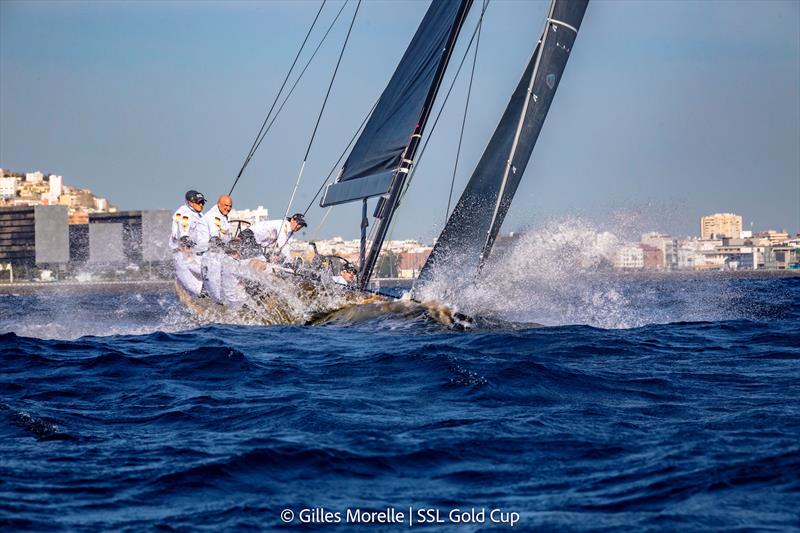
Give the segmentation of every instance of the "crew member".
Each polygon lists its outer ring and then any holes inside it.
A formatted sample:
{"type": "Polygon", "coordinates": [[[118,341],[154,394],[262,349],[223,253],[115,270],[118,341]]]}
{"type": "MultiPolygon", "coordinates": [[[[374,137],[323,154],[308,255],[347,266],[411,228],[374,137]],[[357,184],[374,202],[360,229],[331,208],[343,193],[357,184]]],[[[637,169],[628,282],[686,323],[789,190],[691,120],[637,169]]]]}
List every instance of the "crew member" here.
{"type": "Polygon", "coordinates": [[[291,262],[291,256],[288,244],[299,230],[307,226],[303,213],[296,213],[284,220],[275,220],[259,222],[250,227],[257,243],[261,246],[269,248],[285,262],[291,262]]]}
{"type": "Polygon", "coordinates": [[[202,238],[206,231],[205,223],[200,214],[206,201],[205,197],[199,192],[195,190],[188,190],[185,195],[185,204],[178,208],[174,215],[169,245],[173,252],[174,262],[178,281],[192,296],[200,296],[203,286],[201,265],[198,255],[203,251],[198,247],[198,243],[202,238]]]}
{"type": "Polygon", "coordinates": [[[222,247],[232,239],[231,231],[227,216],[233,205],[232,199],[227,195],[221,195],[214,206],[202,216],[205,224],[205,230],[201,242],[200,247],[207,250],[202,256],[202,263],[204,278],[204,286],[208,294],[217,302],[222,302],[221,286],[222,266],[225,256],[222,247]]]}
{"type": "Polygon", "coordinates": [[[351,286],[355,285],[357,278],[357,270],[355,266],[349,264],[341,269],[340,273],[332,278],[335,282],[342,285],[351,286]]]}

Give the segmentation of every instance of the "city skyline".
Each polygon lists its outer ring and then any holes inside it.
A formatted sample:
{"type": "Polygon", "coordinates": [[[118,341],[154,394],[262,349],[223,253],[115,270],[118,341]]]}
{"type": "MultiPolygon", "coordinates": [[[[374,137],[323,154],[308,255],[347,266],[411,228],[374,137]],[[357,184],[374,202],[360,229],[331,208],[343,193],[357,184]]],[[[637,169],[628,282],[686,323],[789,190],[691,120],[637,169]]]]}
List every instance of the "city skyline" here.
{"type": "MultiPolygon", "coordinates": [[[[70,206],[70,224],[88,224],[88,213],[96,212],[119,211],[107,199],[94,197],[91,190],[80,188],[69,182],[63,183],[63,176],[38,171],[22,172],[0,168],[0,207],[18,205],[49,205],[58,204],[70,206]],[[58,188],[70,193],[64,196],[52,198],[53,188],[47,184],[55,178],[58,183],[58,188]],[[84,204],[85,199],[75,198],[74,191],[79,191],[87,196],[89,204],[84,204]],[[42,189],[41,197],[31,196],[31,187],[42,189]],[[24,196],[7,195],[15,188],[25,192],[24,196]],[[16,187],[8,187],[7,180],[17,180],[16,187]],[[95,202],[94,209],[88,206],[95,202]],[[98,200],[102,203],[96,206],[98,200]]],[[[742,222],[747,218],[735,213],[713,213],[707,212],[699,216],[700,231],[696,233],[678,235],[674,237],[689,239],[715,239],[714,233],[732,238],[755,233],[784,232],[791,236],[800,236],[800,227],[793,229],[787,226],[766,227],[755,227],[752,221],[747,227],[742,222]],[[734,233],[729,232],[730,219],[735,219],[735,228],[734,233]],[[715,231],[720,223],[723,231],[715,231]]],[[[649,226],[646,219],[637,220],[629,217],[626,221],[620,220],[613,228],[609,225],[596,227],[597,232],[610,232],[629,239],[644,233],[664,233],[657,227],[649,226]]],[[[264,206],[238,206],[230,212],[231,218],[254,222],[268,220],[280,215],[269,212],[264,206]]],[[[554,221],[545,221],[543,225],[523,227],[523,231],[538,230],[554,221]]],[[[577,226],[583,225],[588,221],[578,218],[564,218],[577,226]]],[[[354,236],[330,235],[331,239],[357,240],[354,236]]],[[[216,204],[211,198],[203,211],[208,210],[216,204]]],[[[413,240],[413,238],[400,236],[396,240],[413,240]]],[[[136,212],[142,209],[129,209],[122,212],[136,212]]],[[[507,231],[507,233],[519,233],[520,229],[507,231]]],[[[318,235],[314,235],[311,240],[318,240],[318,235]]],[[[304,230],[303,234],[308,236],[308,230],[304,230]]]]}
{"type": "MultiPolygon", "coordinates": [[[[540,224],[552,218],[579,216],[611,228],[628,226],[680,235],[696,235],[699,215],[729,211],[744,215],[743,227],[796,231],[800,228],[800,67],[800,7],[794,2],[685,3],[597,2],[590,5],[569,66],[503,232],[540,224]]],[[[198,188],[212,199],[227,189],[319,3],[303,3],[94,3],[2,2],[0,11],[0,167],[24,171],[45,170],[64,175],[66,181],[95,191],[123,209],[175,209],[187,188],[198,188]]],[[[293,210],[302,210],[389,77],[427,3],[366,3],[359,15],[293,210]],[[374,22],[389,18],[397,22],[387,27],[374,22]]],[[[487,11],[469,117],[456,183],[456,198],[492,132],[544,18],[547,2],[493,2],[487,11]]],[[[234,196],[236,207],[253,208],[261,203],[273,213],[283,213],[345,29],[340,23],[243,178],[234,196]]],[[[460,79],[396,223],[395,237],[431,241],[442,227],[467,79],[460,79]]],[[[359,205],[336,210],[320,233],[324,236],[356,236],[359,205]]],[[[311,208],[311,229],[323,217],[323,210],[311,208]]],[[[475,8],[464,28],[470,32],[478,16],[475,8]]]]}

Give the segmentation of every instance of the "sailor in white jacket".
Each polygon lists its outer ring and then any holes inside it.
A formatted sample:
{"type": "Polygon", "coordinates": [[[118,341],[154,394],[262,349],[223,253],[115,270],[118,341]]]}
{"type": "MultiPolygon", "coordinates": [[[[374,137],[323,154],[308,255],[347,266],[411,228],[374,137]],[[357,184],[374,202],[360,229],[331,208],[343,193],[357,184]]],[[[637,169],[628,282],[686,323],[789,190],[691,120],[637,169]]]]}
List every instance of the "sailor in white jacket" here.
{"type": "Polygon", "coordinates": [[[282,258],[284,262],[291,262],[290,250],[288,244],[299,230],[307,226],[303,213],[297,213],[284,220],[275,220],[259,222],[250,227],[258,244],[271,250],[273,254],[279,254],[282,258]]]}
{"type": "Polygon", "coordinates": [[[202,245],[207,250],[202,256],[202,262],[204,278],[204,285],[207,292],[215,301],[222,302],[221,286],[222,264],[225,257],[222,247],[232,239],[231,230],[227,215],[231,211],[233,203],[231,198],[227,195],[221,195],[214,206],[202,216],[205,224],[205,235],[207,242],[202,245]]]}
{"type": "Polygon", "coordinates": [[[200,260],[198,254],[204,250],[197,243],[202,240],[206,231],[205,224],[200,214],[206,201],[201,192],[190,190],[185,194],[186,204],[178,208],[173,217],[172,227],[169,245],[173,252],[174,262],[178,281],[189,293],[195,296],[199,296],[203,287],[200,260]]]}

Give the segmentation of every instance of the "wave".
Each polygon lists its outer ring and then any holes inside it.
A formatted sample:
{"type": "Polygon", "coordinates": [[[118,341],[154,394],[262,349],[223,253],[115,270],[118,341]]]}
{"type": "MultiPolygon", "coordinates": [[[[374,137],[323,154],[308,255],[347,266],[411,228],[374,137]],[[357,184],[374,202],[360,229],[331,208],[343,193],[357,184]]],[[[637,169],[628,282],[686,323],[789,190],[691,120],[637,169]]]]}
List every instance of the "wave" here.
{"type": "Polygon", "coordinates": [[[35,436],[40,441],[66,441],[75,440],[75,438],[64,430],[63,425],[54,420],[39,416],[34,415],[26,411],[16,411],[4,404],[0,404],[0,412],[9,418],[12,424],[35,436]]]}

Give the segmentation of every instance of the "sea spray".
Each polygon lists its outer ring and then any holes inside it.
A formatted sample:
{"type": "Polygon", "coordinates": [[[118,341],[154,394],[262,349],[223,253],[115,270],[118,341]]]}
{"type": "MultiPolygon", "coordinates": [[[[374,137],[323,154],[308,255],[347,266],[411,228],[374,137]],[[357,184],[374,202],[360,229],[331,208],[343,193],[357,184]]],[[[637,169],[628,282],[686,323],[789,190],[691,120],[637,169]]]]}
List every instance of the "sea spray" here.
{"type": "Polygon", "coordinates": [[[492,255],[478,278],[471,272],[461,272],[457,275],[435,276],[432,281],[415,294],[423,300],[445,302],[456,310],[471,316],[493,317],[515,322],[533,322],[548,325],[584,324],[604,328],[627,328],[656,323],[746,318],[757,312],[752,302],[743,297],[740,286],[731,283],[729,277],[719,276],[713,284],[697,283],[699,279],[715,274],[686,272],[674,273],[615,270],[613,266],[616,254],[626,243],[613,232],[602,230],[581,218],[565,218],[548,222],[543,227],[525,232],[509,249],[492,255]],[[669,278],[675,283],[664,284],[669,278]]]}

